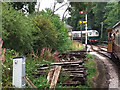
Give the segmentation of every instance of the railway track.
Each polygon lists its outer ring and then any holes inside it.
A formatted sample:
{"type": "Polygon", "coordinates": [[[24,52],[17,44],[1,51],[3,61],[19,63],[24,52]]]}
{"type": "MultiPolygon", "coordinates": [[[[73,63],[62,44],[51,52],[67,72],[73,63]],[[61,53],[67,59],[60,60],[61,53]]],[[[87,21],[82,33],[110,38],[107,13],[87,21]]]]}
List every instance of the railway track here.
{"type": "Polygon", "coordinates": [[[98,45],[90,45],[92,50],[110,59],[111,59],[111,57],[107,52],[107,47],[106,46],[98,45]]]}
{"type": "Polygon", "coordinates": [[[113,62],[112,58],[107,52],[107,47],[106,46],[98,45],[90,45],[90,46],[92,50],[92,52],[94,52],[93,56],[94,55],[95,55],[99,58],[102,63],[103,61],[103,64],[106,68],[106,70],[108,74],[105,75],[109,75],[110,78],[106,80],[109,82],[109,87],[107,88],[119,88],[120,86],[120,79],[119,74],[120,76],[119,68],[120,66],[116,64],[118,63],[117,62],[113,62]]]}

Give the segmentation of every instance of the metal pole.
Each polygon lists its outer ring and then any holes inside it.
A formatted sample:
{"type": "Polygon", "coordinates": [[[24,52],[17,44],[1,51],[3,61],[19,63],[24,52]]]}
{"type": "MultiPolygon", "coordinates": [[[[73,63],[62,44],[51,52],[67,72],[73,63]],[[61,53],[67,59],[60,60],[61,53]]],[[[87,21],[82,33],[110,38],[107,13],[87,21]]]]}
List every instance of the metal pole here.
{"type": "Polygon", "coordinates": [[[81,44],[83,40],[82,35],[82,23],[80,24],[81,26],[81,44]]]}
{"type": "Polygon", "coordinates": [[[85,16],[86,22],[86,35],[85,44],[86,52],[87,50],[87,12],[86,14],[86,18],[85,16]]]}

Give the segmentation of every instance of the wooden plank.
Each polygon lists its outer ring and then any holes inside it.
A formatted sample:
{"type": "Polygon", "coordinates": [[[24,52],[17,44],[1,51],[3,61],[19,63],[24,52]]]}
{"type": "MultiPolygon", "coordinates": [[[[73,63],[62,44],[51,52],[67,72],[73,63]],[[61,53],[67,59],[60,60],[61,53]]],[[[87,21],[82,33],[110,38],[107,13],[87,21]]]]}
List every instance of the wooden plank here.
{"type": "Polygon", "coordinates": [[[56,66],[55,69],[52,80],[50,86],[50,88],[55,88],[57,83],[60,72],[61,68],[61,66],[56,66]]]}
{"type": "Polygon", "coordinates": [[[70,69],[64,68],[61,70],[66,71],[84,71],[86,69],[82,68],[80,68],[74,69],[75,68],[70,69]]]}
{"type": "Polygon", "coordinates": [[[28,82],[30,82],[31,85],[35,88],[37,88],[26,75],[25,78],[26,78],[28,82]]]}
{"type": "Polygon", "coordinates": [[[71,74],[70,77],[79,77],[80,78],[85,76],[82,74],[71,74]]]}
{"type": "Polygon", "coordinates": [[[51,83],[52,77],[54,73],[55,69],[50,69],[49,74],[48,72],[47,81],[48,79],[47,83],[51,82],[49,83],[51,83]]]}
{"type": "Polygon", "coordinates": [[[55,63],[51,63],[51,65],[59,65],[72,64],[76,64],[83,63],[83,61],[79,60],[81,61],[71,62],[67,62],[55,63]]]}
{"type": "Polygon", "coordinates": [[[29,83],[25,77],[23,77],[25,81],[31,89],[32,88],[33,88],[30,83],[30,81],[29,83]]]}
{"type": "Polygon", "coordinates": [[[74,70],[78,68],[84,68],[84,65],[76,66],[66,65],[62,65],[62,68],[70,68],[68,69],[74,68],[74,70]]]}
{"type": "Polygon", "coordinates": [[[40,67],[42,68],[37,68],[37,70],[45,70],[50,68],[48,67],[40,67]]]}
{"type": "MultiPolygon", "coordinates": [[[[72,73],[68,76],[73,77],[84,78],[84,74],[74,74],[72,73]]],[[[65,74],[62,75],[63,77],[67,75],[65,74]]]]}
{"type": "Polygon", "coordinates": [[[75,73],[84,73],[84,71],[68,71],[66,72],[75,73]]]}

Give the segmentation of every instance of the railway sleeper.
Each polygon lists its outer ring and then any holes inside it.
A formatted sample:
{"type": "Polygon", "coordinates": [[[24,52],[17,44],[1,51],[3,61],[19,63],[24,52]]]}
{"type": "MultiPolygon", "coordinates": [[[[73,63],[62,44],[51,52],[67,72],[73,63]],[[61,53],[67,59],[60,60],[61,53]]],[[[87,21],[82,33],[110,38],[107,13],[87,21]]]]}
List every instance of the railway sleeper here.
{"type": "Polygon", "coordinates": [[[78,69],[71,68],[67,69],[69,68],[64,68],[61,70],[66,71],[80,71],[87,70],[84,68],[76,68],[78,69]]]}
{"type": "Polygon", "coordinates": [[[63,83],[60,85],[65,86],[72,86],[77,87],[75,86],[81,85],[81,82],[77,83],[63,83]]]}
{"type": "MultiPolygon", "coordinates": [[[[74,77],[68,77],[70,78],[66,80],[69,80],[79,82],[85,82],[86,81],[86,77],[76,77],[72,78],[74,77]]],[[[63,75],[62,77],[64,77],[63,75]]],[[[65,80],[64,82],[66,82],[65,80]]]]}
{"type": "Polygon", "coordinates": [[[68,65],[70,66],[66,65],[67,66],[63,65],[62,68],[69,68],[67,69],[73,68],[77,69],[78,68],[84,68],[84,65],[80,65],[74,66],[68,65]]]}
{"type": "Polygon", "coordinates": [[[76,86],[81,85],[85,85],[85,80],[79,80],[81,81],[70,79],[69,79],[64,82],[60,84],[64,86],[66,85],[67,86],[76,86]]]}

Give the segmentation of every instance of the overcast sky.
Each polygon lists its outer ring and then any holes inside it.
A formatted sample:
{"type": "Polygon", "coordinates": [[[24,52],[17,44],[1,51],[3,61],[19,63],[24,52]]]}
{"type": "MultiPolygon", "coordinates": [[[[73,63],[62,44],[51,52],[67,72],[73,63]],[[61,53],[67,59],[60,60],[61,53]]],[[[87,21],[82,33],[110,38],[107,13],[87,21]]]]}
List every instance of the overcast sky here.
{"type": "MultiPolygon", "coordinates": [[[[53,9],[54,3],[55,0],[37,0],[37,5],[34,7],[38,8],[38,5],[40,1],[40,6],[39,11],[44,10],[46,9],[44,8],[48,8],[53,9]]],[[[68,6],[68,4],[67,4],[61,8],[57,11],[56,10],[55,14],[59,14],[59,15],[61,19],[64,12],[68,6]]],[[[56,5],[56,9],[61,6],[67,2],[67,0],[64,0],[64,2],[59,4],[58,2],[56,5]]],[[[66,14],[68,18],[69,16],[69,15],[67,11],[66,14]]]]}

